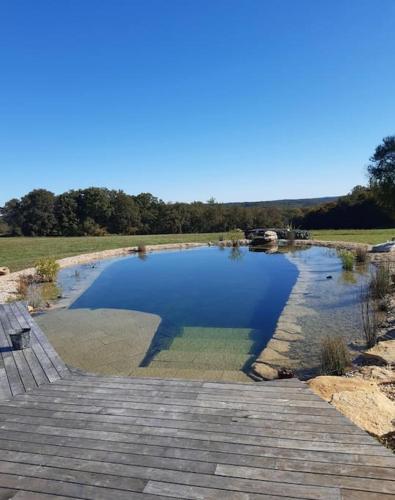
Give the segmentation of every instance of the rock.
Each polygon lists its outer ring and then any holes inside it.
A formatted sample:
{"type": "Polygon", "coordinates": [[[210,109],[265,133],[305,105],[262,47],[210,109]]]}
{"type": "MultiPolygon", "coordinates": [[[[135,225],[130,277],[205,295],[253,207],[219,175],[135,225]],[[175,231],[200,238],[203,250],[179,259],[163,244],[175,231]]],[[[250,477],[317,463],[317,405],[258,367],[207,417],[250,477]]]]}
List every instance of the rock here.
{"type": "Polygon", "coordinates": [[[28,305],[27,308],[28,312],[30,313],[34,311],[34,308],[30,305],[28,305]]]}
{"type": "Polygon", "coordinates": [[[362,353],[362,359],[382,366],[387,365],[391,366],[395,366],[395,340],[389,340],[380,342],[375,346],[368,350],[362,353]]]}
{"type": "Polygon", "coordinates": [[[260,377],[264,380],[274,380],[278,378],[278,370],[265,363],[255,362],[252,367],[254,373],[260,377]]]}
{"type": "Polygon", "coordinates": [[[352,391],[345,391],[334,394],[331,403],[342,413],[357,425],[372,434],[379,436],[387,434],[394,431],[394,427],[392,421],[395,414],[395,403],[388,398],[377,388],[375,390],[369,391],[362,390],[352,391]]]}
{"type": "Polygon", "coordinates": [[[364,380],[360,378],[352,377],[330,376],[319,376],[308,381],[308,385],[315,393],[327,401],[331,403],[334,394],[345,391],[350,392],[363,390],[369,392],[377,390],[377,387],[375,383],[364,380]]]}
{"type": "Polygon", "coordinates": [[[1,267],[0,268],[0,276],[4,276],[10,274],[10,271],[8,267],[3,266],[1,267]]]}
{"type": "Polygon", "coordinates": [[[269,243],[273,242],[274,243],[278,241],[278,237],[276,232],[274,231],[272,231],[268,230],[270,231],[265,231],[263,238],[264,238],[265,242],[269,243]]]}
{"type": "MultiPolygon", "coordinates": [[[[388,398],[380,389],[377,383],[371,379],[367,380],[357,376],[349,377],[327,376],[321,376],[307,382],[309,387],[318,395],[333,405],[344,415],[361,428],[377,436],[382,436],[394,431],[394,426],[392,422],[395,414],[395,403],[388,398]]],[[[367,375],[367,369],[364,374],[367,375]]],[[[377,371],[374,376],[378,375],[377,371]]]]}
{"type": "Polygon", "coordinates": [[[353,377],[356,377],[372,381],[378,383],[390,383],[395,382],[395,371],[391,370],[387,368],[376,366],[364,366],[357,369],[359,370],[353,373],[353,377]]]}
{"type": "Polygon", "coordinates": [[[395,252],[395,243],[393,240],[392,242],[388,242],[379,244],[373,246],[371,251],[374,253],[380,253],[395,252]]]}
{"type": "Polygon", "coordinates": [[[278,352],[279,353],[284,353],[289,351],[290,346],[288,341],[282,340],[276,338],[272,338],[268,343],[268,347],[278,352]]]}

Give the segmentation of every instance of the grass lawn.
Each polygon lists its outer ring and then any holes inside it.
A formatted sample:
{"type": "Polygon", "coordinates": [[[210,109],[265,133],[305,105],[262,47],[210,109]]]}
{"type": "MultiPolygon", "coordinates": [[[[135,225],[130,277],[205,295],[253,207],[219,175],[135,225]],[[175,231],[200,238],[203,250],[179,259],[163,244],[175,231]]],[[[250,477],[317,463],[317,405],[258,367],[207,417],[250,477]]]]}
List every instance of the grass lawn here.
{"type": "MultiPolygon", "coordinates": [[[[0,238],[0,266],[8,266],[12,272],[33,266],[38,259],[43,256],[51,256],[57,259],[85,253],[123,247],[134,246],[140,244],[178,243],[187,242],[205,242],[218,240],[220,236],[225,236],[224,233],[207,233],[203,234],[193,234],[120,236],[116,235],[99,237],[67,237],[33,238],[20,237],[10,238],[0,238]]],[[[312,232],[313,238],[324,240],[336,240],[374,244],[386,241],[395,236],[395,229],[377,229],[372,230],[317,230],[312,232]]]]}
{"type": "Polygon", "coordinates": [[[135,246],[139,244],[144,244],[148,245],[170,243],[201,242],[216,241],[225,233],[207,233],[205,234],[180,234],[121,236],[116,235],[97,237],[50,237],[32,238],[24,237],[0,238],[0,266],[8,266],[11,272],[34,266],[36,261],[41,257],[46,256],[50,256],[58,259],[86,253],[111,249],[124,247],[135,246]]]}
{"type": "Polygon", "coordinates": [[[362,243],[372,244],[376,244],[384,242],[393,238],[395,238],[395,228],[391,229],[386,229],[350,230],[342,229],[344,230],[312,230],[312,238],[329,241],[342,241],[362,243]]]}

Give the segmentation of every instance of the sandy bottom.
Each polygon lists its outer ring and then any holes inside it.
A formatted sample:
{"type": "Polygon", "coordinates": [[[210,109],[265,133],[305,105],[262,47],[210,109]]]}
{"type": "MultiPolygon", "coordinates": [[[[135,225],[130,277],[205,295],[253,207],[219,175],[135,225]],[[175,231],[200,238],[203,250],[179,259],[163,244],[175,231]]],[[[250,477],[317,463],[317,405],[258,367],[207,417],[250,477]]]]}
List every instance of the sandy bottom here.
{"type": "Polygon", "coordinates": [[[153,366],[143,367],[139,366],[145,355],[160,324],[161,319],[158,315],[129,310],[107,309],[55,309],[44,314],[36,316],[35,319],[59,354],[69,366],[88,372],[106,375],[146,377],[180,378],[201,380],[253,382],[246,374],[239,370],[209,369],[199,369],[186,358],[182,367],[153,366]]]}
{"type": "Polygon", "coordinates": [[[34,318],[64,361],[70,366],[90,372],[109,375],[131,375],[141,362],[162,319],[157,315],[134,311],[111,309],[70,309],[61,309],[52,311],[34,318]]]}

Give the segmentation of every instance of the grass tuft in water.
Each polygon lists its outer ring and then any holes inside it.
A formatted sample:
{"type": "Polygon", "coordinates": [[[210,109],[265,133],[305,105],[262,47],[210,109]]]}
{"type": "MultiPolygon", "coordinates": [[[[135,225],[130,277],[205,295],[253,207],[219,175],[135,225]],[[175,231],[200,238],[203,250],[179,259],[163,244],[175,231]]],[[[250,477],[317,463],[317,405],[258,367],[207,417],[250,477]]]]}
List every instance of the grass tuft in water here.
{"type": "Polygon", "coordinates": [[[325,375],[335,375],[340,376],[345,374],[346,370],[351,364],[350,354],[344,339],[340,336],[326,336],[321,343],[320,356],[320,365],[321,373],[325,375]]]}
{"type": "Polygon", "coordinates": [[[391,287],[391,277],[390,268],[387,263],[382,263],[371,276],[369,287],[370,287],[370,292],[373,298],[378,300],[383,299],[389,294],[391,287]]]}
{"type": "Polygon", "coordinates": [[[348,271],[352,271],[354,267],[355,260],[355,256],[354,253],[348,250],[340,250],[338,254],[342,262],[342,266],[344,270],[348,271]]]}
{"type": "Polygon", "coordinates": [[[377,342],[379,322],[378,320],[377,309],[375,302],[371,296],[370,292],[362,289],[361,292],[361,316],[363,331],[364,338],[367,348],[373,347],[377,342]]]}

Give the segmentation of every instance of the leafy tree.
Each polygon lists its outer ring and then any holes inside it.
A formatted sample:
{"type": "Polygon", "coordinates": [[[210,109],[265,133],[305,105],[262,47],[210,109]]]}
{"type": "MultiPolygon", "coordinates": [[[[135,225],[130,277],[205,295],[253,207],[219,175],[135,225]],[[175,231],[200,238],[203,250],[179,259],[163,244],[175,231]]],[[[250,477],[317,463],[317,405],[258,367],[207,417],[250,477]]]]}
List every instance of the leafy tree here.
{"type": "Polygon", "coordinates": [[[21,204],[20,200],[14,198],[14,199],[9,200],[1,210],[2,218],[9,228],[11,235],[18,236],[23,234],[22,228],[23,222],[23,217],[21,208],[21,204]]]}
{"type": "Polygon", "coordinates": [[[67,236],[73,236],[81,234],[80,222],[78,216],[78,193],[74,191],[69,191],[56,197],[54,210],[57,221],[57,232],[62,235],[67,236]]]}
{"type": "Polygon", "coordinates": [[[370,178],[370,183],[377,194],[380,201],[391,210],[395,210],[395,136],[388,136],[383,139],[382,144],[377,146],[373,155],[370,159],[371,163],[368,167],[368,171],[370,178]]]}
{"type": "Polygon", "coordinates": [[[110,221],[109,230],[111,233],[122,234],[134,234],[137,232],[140,225],[140,216],[139,209],[135,202],[133,197],[121,191],[113,192],[112,203],[112,212],[110,221]]]}
{"type": "Polygon", "coordinates": [[[21,200],[20,207],[22,218],[22,234],[29,236],[47,236],[56,234],[56,218],[54,212],[55,197],[53,193],[44,189],[36,189],[24,196],[21,200]]]}

